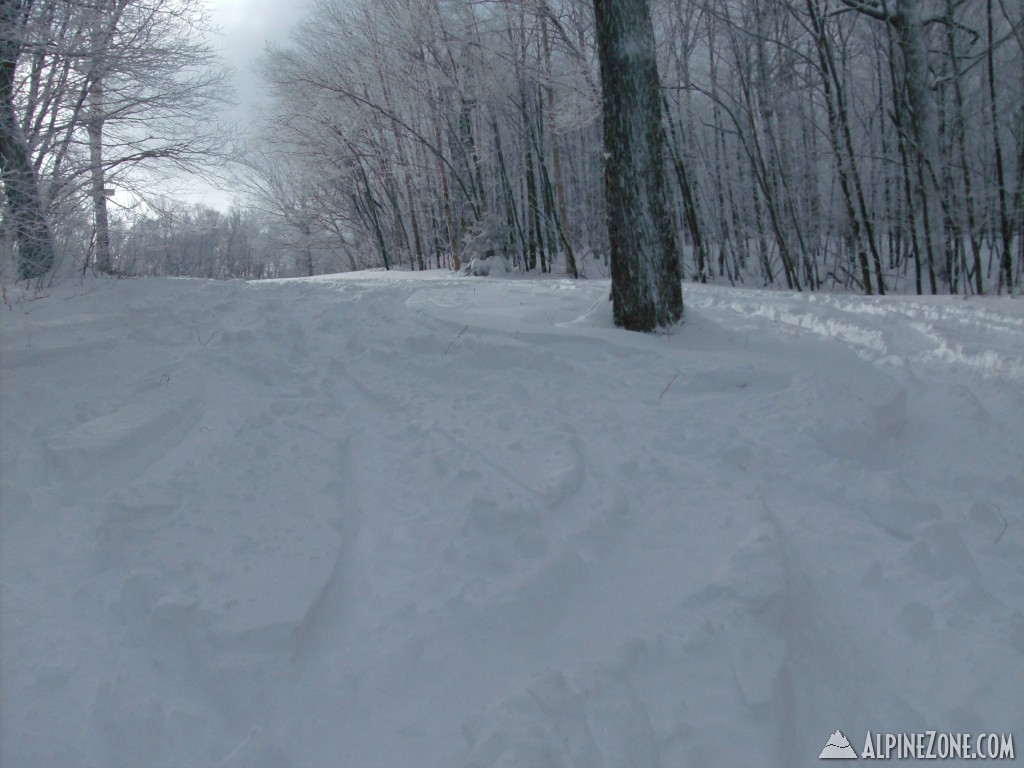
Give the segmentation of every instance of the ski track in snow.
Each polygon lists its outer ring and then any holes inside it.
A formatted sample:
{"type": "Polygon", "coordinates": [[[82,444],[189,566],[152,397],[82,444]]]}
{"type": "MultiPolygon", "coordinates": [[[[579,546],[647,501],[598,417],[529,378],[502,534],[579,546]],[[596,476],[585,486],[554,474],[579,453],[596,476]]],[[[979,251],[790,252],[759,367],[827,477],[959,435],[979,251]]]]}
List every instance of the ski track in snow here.
{"type": "Polygon", "coordinates": [[[857,743],[864,731],[1011,731],[1024,720],[1024,508],[1024,305],[1018,300],[811,295],[687,285],[687,322],[670,334],[632,335],[611,328],[607,282],[364,273],[336,277],[246,284],[192,280],[84,281],[4,308],[0,382],[0,678],[0,765],[113,767],[459,766],[481,768],[811,765],[837,727],[857,743]]]}
{"type": "Polygon", "coordinates": [[[807,332],[842,341],[874,362],[930,363],[951,364],[974,368],[985,374],[1003,376],[1012,381],[1024,381],[1024,357],[1021,335],[1024,331],[1024,317],[987,310],[985,301],[917,298],[877,298],[837,296],[825,294],[790,295],[789,300],[768,304],[751,302],[743,290],[723,290],[712,294],[698,293],[694,305],[714,311],[730,310],[743,317],[767,319],[789,330],[807,332]]]}

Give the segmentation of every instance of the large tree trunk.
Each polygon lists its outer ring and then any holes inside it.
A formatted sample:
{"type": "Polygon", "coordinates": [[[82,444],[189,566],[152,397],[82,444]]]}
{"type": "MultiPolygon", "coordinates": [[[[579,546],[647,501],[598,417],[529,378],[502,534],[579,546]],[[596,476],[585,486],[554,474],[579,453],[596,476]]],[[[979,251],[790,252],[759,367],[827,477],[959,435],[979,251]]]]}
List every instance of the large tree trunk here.
{"type": "Polygon", "coordinates": [[[594,0],[601,77],[605,157],[605,187],[611,259],[613,313],[616,324],[629,330],[647,331],[679,322],[683,311],[679,261],[672,224],[664,198],[665,192],[659,88],[653,29],[647,0],[594,0]]]}
{"type": "Polygon", "coordinates": [[[4,0],[0,5],[0,163],[8,211],[16,238],[18,255],[18,276],[23,279],[33,279],[46,274],[54,265],[54,250],[52,237],[45,215],[38,184],[25,139],[14,105],[14,77],[21,45],[16,32],[20,28],[22,3],[14,0],[4,0]]]}

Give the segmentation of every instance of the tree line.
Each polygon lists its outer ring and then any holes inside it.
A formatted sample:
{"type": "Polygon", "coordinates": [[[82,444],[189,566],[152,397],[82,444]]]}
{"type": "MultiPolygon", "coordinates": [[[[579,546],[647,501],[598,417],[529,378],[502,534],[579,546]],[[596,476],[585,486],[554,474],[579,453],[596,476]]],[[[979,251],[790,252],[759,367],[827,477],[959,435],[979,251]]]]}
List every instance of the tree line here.
{"type": "MultiPolygon", "coordinates": [[[[650,4],[660,72],[660,116],[667,203],[686,279],[810,289],[838,287],[866,292],[985,293],[1016,289],[1021,282],[1024,211],[1024,5],[1003,0],[659,0],[650,4]]],[[[332,226],[354,237],[385,266],[458,268],[467,260],[501,254],[522,271],[606,273],[610,247],[602,175],[606,159],[596,18],[590,0],[318,0],[290,44],[270,51],[261,68],[275,98],[260,124],[259,150],[274,157],[275,194],[300,227],[332,226]]]]}
{"type": "MultiPolygon", "coordinates": [[[[104,272],[150,262],[119,250],[126,229],[151,232],[167,216],[154,208],[145,224],[110,213],[110,187],[143,190],[162,171],[201,170],[231,159],[238,192],[288,252],[267,274],[288,268],[294,275],[367,266],[454,269],[500,257],[519,270],[588,276],[613,273],[612,252],[658,223],[662,234],[642,247],[676,254],[683,279],[809,290],[840,288],[865,292],[990,293],[1020,289],[1024,254],[1024,5],[1004,0],[666,0],[605,3],[582,0],[316,0],[289,44],[268,50],[260,66],[272,98],[240,151],[209,115],[226,94],[224,76],[205,33],[209,23],[200,0],[0,0],[0,158],[3,164],[4,215],[0,233],[6,273],[28,278],[47,273],[59,256],[104,272]],[[631,6],[650,15],[627,36],[656,45],[656,66],[629,82],[656,84],[656,100],[638,98],[610,123],[605,85],[620,71],[600,42],[602,18],[631,6]],[[665,210],[643,203],[609,231],[616,150],[633,151],[630,134],[656,142],[655,170],[634,154],[617,190],[637,191],[646,183],[665,210]]],[[[187,259],[197,273],[234,274],[187,259]]],[[[191,214],[169,230],[184,236],[191,214]]],[[[624,16],[603,31],[623,32],[624,16]]]]}
{"type": "Polygon", "coordinates": [[[111,272],[126,276],[168,276],[219,279],[260,279],[303,276],[371,267],[372,263],[355,257],[341,259],[336,251],[323,248],[319,243],[300,237],[283,223],[252,207],[235,205],[225,213],[198,203],[155,202],[131,217],[117,216],[110,220],[109,237],[111,272]]]}

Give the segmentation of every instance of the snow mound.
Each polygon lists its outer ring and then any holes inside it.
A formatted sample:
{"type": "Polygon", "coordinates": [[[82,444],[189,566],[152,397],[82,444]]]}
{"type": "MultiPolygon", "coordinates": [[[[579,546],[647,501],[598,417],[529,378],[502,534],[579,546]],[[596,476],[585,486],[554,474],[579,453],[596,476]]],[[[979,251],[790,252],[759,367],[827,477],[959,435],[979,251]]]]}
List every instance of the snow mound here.
{"type": "Polygon", "coordinates": [[[510,272],[507,258],[501,254],[494,254],[489,256],[482,256],[474,257],[464,268],[463,273],[467,275],[481,277],[506,275],[510,272]]]}

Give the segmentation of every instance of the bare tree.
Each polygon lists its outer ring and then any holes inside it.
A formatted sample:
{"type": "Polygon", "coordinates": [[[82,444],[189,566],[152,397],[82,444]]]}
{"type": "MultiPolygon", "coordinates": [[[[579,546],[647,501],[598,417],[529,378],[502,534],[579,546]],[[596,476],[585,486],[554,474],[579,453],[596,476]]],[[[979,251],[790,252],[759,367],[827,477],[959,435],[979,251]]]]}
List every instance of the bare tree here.
{"type": "Polygon", "coordinates": [[[21,133],[41,189],[40,205],[51,214],[70,205],[89,205],[93,219],[93,264],[103,272],[111,269],[107,204],[110,183],[138,191],[166,170],[208,173],[211,159],[222,156],[231,134],[213,120],[214,108],[225,99],[225,76],[206,37],[209,19],[200,0],[4,0],[4,29],[15,19],[24,33],[8,47],[10,98],[16,125],[5,131],[5,137],[21,133]]]}
{"type": "Polygon", "coordinates": [[[1,0],[0,5],[0,161],[6,201],[18,247],[18,276],[24,279],[40,277],[52,268],[54,261],[54,249],[52,236],[45,216],[38,182],[26,139],[17,115],[15,104],[15,80],[17,64],[25,44],[26,22],[31,3],[23,0],[1,0]]]}
{"type": "MultiPolygon", "coordinates": [[[[1024,71],[1023,18],[1014,2],[966,3],[959,0],[676,0],[655,5],[637,38],[645,53],[613,60],[608,78],[625,82],[627,121],[603,115],[600,77],[614,53],[603,37],[618,4],[585,0],[319,0],[291,43],[267,56],[264,74],[275,91],[264,138],[268,156],[278,153],[307,190],[302,215],[378,265],[455,268],[463,261],[503,253],[514,269],[552,271],[609,274],[609,253],[645,254],[637,273],[660,299],[674,291],[656,275],[663,264],[671,272],[686,240],[693,248],[691,276],[807,290],[835,287],[874,293],[929,290],[974,292],[1020,282],[1022,240],[1018,237],[1024,157],[1019,76],[1024,71]],[[636,207],[609,230],[609,218],[626,194],[636,207]],[[649,85],[659,98],[652,106],[642,94],[649,85]],[[662,134],[645,145],[645,128],[662,134]]],[[[613,271],[633,265],[616,257],[613,271]]]]}

